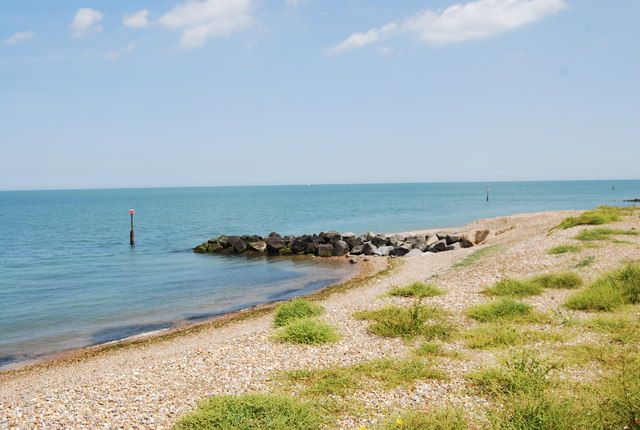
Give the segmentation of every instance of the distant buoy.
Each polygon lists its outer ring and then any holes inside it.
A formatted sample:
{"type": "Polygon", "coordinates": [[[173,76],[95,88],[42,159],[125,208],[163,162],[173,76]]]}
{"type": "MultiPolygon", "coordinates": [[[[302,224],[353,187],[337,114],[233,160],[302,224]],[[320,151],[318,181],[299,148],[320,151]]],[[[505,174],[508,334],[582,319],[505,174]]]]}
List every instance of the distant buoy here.
{"type": "Polygon", "coordinates": [[[131,209],[129,210],[130,218],[130,245],[133,246],[135,245],[134,223],[134,221],[135,209],[131,209]]]}

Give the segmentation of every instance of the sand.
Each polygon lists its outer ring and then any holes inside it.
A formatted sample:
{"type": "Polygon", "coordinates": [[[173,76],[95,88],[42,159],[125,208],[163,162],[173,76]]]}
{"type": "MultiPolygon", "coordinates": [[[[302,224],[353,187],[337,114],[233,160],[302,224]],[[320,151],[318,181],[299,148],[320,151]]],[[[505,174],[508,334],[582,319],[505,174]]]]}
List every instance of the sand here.
{"type": "MultiPolygon", "coordinates": [[[[428,280],[446,291],[446,295],[427,299],[425,303],[441,306],[450,311],[458,322],[469,327],[474,324],[464,317],[464,309],[489,299],[479,291],[504,277],[522,277],[554,270],[572,269],[587,279],[593,279],[603,270],[613,268],[626,261],[640,259],[640,237],[624,237],[628,244],[606,242],[576,254],[548,255],[547,250],[556,245],[575,242],[572,238],[584,227],[548,232],[551,228],[576,211],[563,211],[520,215],[481,220],[460,228],[438,230],[472,232],[483,229],[492,230],[486,244],[472,248],[402,259],[404,264],[388,276],[375,279],[358,288],[334,294],[320,302],[326,309],[323,319],[334,325],[342,337],[337,343],[321,346],[294,346],[273,341],[272,315],[268,314],[163,340],[86,355],[75,360],[65,360],[21,371],[0,373],[0,429],[168,429],[179,416],[193,408],[200,399],[212,395],[270,391],[274,389],[274,374],[281,370],[332,365],[345,365],[377,357],[407,356],[412,346],[400,340],[381,338],[367,333],[365,321],[357,321],[351,316],[355,311],[376,308],[388,303],[409,304],[410,299],[388,297],[383,294],[392,287],[418,280],[428,280]],[[458,268],[455,264],[479,249],[490,246],[493,251],[474,264],[458,268]],[[590,256],[598,257],[590,266],[576,268],[577,263],[590,256]]],[[[466,350],[461,342],[454,342],[447,347],[465,353],[467,360],[445,360],[437,365],[449,375],[448,381],[421,381],[412,389],[376,390],[356,395],[371,414],[364,417],[346,417],[337,424],[337,428],[354,429],[375,424],[384,411],[451,403],[461,405],[472,414],[479,414],[486,401],[467,390],[464,375],[478,366],[497,360],[493,352],[466,350]]],[[[560,308],[568,291],[550,291],[526,301],[547,313],[560,308]]],[[[617,228],[639,228],[640,222],[635,215],[615,224],[617,228]]],[[[374,265],[383,266],[383,259],[375,259],[374,265]]]]}

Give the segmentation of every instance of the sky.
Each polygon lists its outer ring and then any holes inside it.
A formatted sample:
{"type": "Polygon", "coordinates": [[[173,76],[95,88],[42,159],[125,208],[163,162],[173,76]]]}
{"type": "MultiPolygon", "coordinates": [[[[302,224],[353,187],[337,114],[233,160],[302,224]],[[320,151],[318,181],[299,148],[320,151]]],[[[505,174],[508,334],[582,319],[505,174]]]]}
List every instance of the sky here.
{"type": "Polygon", "coordinates": [[[420,0],[81,0],[3,0],[0,4],[0,190],[25,189],[288,184],[591,179],[638,179],[640,154],[640,3],[636,0],[420,0]]]}

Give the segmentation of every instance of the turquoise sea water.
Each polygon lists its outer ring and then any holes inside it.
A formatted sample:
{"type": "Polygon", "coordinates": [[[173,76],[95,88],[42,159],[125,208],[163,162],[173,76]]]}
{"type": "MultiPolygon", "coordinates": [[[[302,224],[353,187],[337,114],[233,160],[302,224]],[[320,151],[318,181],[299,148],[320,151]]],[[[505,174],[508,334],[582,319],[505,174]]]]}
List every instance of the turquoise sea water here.
{"type": "Polygon", "coordinates": [[[582,181],[572,182],[455,183],[191,188],[55,191],[0,192],[0,368],[9,367],[58,352],[156,330],[272,300],[292,297],[327,285],[353,273],[355,268],[316,260],[260,259],[198,255],[189,251],[194,245],[219,234],[267,234],[273,230],[285,234],[311,233],[326,230],[387,232],[460,225],[478,218],[546,210],[590,208],[602,204],[620,204],[623,199],[640,197],[640,181],[582,181]],[[136,248],[128,247],[129,208],[136,208],[136,248]],[[485,202],[485,187],[490,186],[491,202],[485,202]]]}

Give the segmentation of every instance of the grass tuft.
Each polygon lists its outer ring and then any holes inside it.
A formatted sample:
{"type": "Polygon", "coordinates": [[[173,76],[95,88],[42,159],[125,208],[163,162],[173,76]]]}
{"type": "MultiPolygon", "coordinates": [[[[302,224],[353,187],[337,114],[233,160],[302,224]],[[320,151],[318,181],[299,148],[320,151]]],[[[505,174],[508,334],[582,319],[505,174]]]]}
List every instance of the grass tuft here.
{"type": "Polygon", "coordinates": [[[565,304],[569,309],[588,311],[612,311],[624,304],[635,304],[640,303],[640,263],[637,262],[628,264],[622,268],[606,274],[602,276],[584,290],[575,293],[569,297],[565,304]]]}
{"type": "Polygon", "coordinates": [[[454,333],[455,327],[443,320],[445,312],[439,308],[423,306],[418,299],[415,304],[410,307],[386,306],[377,310],[356,312],[353,317],[360,320],[368,320],[371,322],[367,330],[373,334],[384,337],[398,337],[409,339],[419,336],[424,336],[427,340],[440,339],[447,339],[454,333]]]}
{"type": "Polygon", "coordinates": [[[390,418],[384,422],[381,428],[383,430],[464,430],[468,429],[468,425],[463,410],[450,408],[444,408],[435,410],[421,411],[409,411],[395,417],[390,418]]]}
{"type": "Polygon", "coordinates": [[[282,327],[286,325],[290,322],[296,319],[307,318],[321,315],[325,310],[319,305],[304,299],[295,299],[278,305],[275,310],[274,321],[274,325],[277,327],[282,327]]]}
{"type": "Polygon", "coordinates": [[[494,245],[488,246],[481,249],[475,251],[458,262],[454,263],[453,268],[459,268],[471,266],[488,257],[495,254],[501,250],[501,246],[496,244],[494,245]]]}
{"type": "Polygon", "coordinates": [[[312,318],[305,318],[303,319],[297,319],[292,321],[277,332],[275,338],[280,341],[298,344],[315,345],[336,342],[339,338],[334,328],[328,323],[312,318]]]}
{"type": "Polygon", "coordinates": [[[493,286],[484,290],[484,293],[491,296],[503,296],[524,297],[537,295],[543,292],[543,288],[537,284],[523,280],[505,279],[500,281],[493,286]]]}
{"type": "Polygon", "coordinates": [[[464,337],[466,341],[466,346],[471,349],[487,349],[508,347],[542,341],[561,341],[567,339],[563,333],[538,330],[523,330],[511,324],[506,324],[502,322],[497,323],[485,323],[476,328],[469,330],[464,333],[464,337]]]}
{"type": "Polygon", "coordinates": [[[184,416],[173,426],[173,430],[247,430],[251,429],[268,430],[320,430],[323,425],[323,420],[313,407],[308,404],[290,397],[255,394],[248,394],[240,396],[215,396],[200,402],[196,410],[184,416]]]}
{"type": "Polygon", "coordinates": [[[592,229],[586,229],[579,233],[575,238],[575,239],[588,242],[593,241],[599,241],[606,240],[610,239],[612,235],[623,235],[634,236],[638,235],[638,232],[634,230],[621,230],[606,228],[596,228],[592,229]]]}
{"type": "Polygon", "coordinates": [[[559,272],[557,273],[547,274],[538,276],[531,279],[531,283],[532,283],[546,289],[574,289],[580,287],[584,281],[575,273],[571,272],[559,272]]]}
{"type": "Polygon", "coordinates": [[[561,245],[548,249],[548,253],[552,255],[556,255],[568,253],[575,253],[580,251],[581,249],[582,248],[576,245],[564,244],[566,245],[561,245]]]}
{"type": "Polygon", "coordinates": [[[510,298],[503,298],[494,301],[487,304],[483,304],[472,307],[467,310],[467,316],[480,322],[512,321],[531,322],[542,321],[541,315],[534,312],[532,306],[514,300],[510,298]]]}
{"type": "Polygon", "coordinates": [[[408,297],[424,298],[425,297],[432,297],[445,294],[444,291],[432,285],[419,281],[410,284],[404,287],[396,287],[392,289],[389,293],[391,296],[408,297]]]}
{"type": "Polygon", "coordinates": [[[625,208],[609,206],[599,206],[598,208],[587,211],[576,217],[569,217],[564,220],[555,228],[566,229],[581,225],[602,225],[621,220],[622,216],[629,212],[629,208],[625,208]]]}

